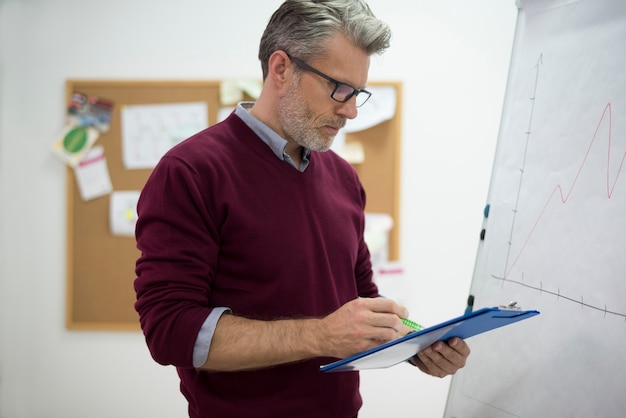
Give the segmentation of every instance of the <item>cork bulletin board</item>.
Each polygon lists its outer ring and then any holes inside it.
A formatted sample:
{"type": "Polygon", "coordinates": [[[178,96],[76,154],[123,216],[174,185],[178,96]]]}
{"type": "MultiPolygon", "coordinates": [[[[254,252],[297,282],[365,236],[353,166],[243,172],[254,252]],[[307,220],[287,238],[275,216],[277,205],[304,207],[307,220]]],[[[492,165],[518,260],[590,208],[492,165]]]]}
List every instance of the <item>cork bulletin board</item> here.
{"type": "MultiPolygon", "coordinates": [[[[109,195],[86,201],[82,199],[76,181],[73,169],[67,168],[67,260],[66,325],[68,329],[83,330],[139,330],[138,316],[134,309],[135,295],[133,287],[135,262],[140,255],[133,237],[112,235],[109,225],[109,195]]],[[[121,113],[124,106],[136,105],[202,102],[207,103],[209,125],[216,123],[220,107],[220,81],[159,81],[67,80],[66,93],[68,103],[73,92],[104,98],[113,102],[114,107],[109,130],[100,136],[96,143],[104,148],[108,168],[114,191],[136,191],[141,190],[150,173],[150,169],[126,169],[123,163],[121,113]]],[[[397,92],[396,114],[393,118],[364,131],[348,134],[346,143],[357,141],[362,144],[365,157],[364,162],[354,165],[367,192],[367,212],[386,213],[395,221],[389,237],[389,260],[398,259],[400,222],[399,213],[401,126],[401,82],[377,82],[370,85],[393,86],[397,92]]]]}

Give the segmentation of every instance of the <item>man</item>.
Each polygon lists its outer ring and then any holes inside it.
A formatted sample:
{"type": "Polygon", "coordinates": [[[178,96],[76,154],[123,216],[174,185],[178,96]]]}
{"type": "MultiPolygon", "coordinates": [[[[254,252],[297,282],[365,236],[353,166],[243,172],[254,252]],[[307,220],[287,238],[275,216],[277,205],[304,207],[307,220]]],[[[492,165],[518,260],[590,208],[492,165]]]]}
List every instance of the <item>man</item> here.
{"type": "MultiPolygon", "coordinates": [[[[186,140],[165,155],[146,184],[138,206],[137,243],[142,253],[136,268],[137,309],[150,351],[158,363],[176,365],[192,417],[354,417],[361,406],[358,372],[321,373],[318,366],[400,337],[405,332],[400,318],[408,316],[405,308],[380,296],[373,281],[368,249],[363,239],[365,194],[353,168],[329,149],[336,134],[370,96],[366,89],[370,55],[386,50],[391,35],[387,26],[374,17],[362,0],[286,0],[272,16],[259,45],[264,85],[257,103],[241,103],[226,120],[186,140]]],[[[438,342],[409,360],[422,371],[440,377],[453,373],[464,364],[470,350],[462,340],[456,338],[446,343],[438,342]]]]}

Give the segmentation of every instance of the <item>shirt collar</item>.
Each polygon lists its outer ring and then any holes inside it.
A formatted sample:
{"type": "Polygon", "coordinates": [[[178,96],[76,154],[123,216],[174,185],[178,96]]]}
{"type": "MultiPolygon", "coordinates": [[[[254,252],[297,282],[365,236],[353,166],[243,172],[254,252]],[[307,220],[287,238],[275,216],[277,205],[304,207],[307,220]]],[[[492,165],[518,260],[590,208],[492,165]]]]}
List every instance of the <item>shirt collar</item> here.
{"type": "MultiPolygon", "coordinates": [[[[287,141],[269,127],[252,115],[249,111],[255,102],[240,102],[235,109],[235,114],[251,129],[252,129],[280,160],[287,162],[295,168],[295,164],[291,158],[285,151],[287,141]]],[[[302,161],[299,170],[304,172],[310,163],[310,148],[305,148],[303,152],[302,161]]]]}

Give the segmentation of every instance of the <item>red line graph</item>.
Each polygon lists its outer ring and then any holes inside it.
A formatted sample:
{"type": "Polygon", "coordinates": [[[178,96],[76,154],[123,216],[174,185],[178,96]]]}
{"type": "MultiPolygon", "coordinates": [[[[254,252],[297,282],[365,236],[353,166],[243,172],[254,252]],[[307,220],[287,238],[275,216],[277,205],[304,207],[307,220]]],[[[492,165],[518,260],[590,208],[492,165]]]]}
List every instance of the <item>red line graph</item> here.
{"type": "Polygon", "coordinates": [[[560,198],[561,204],[566,204],[575,187],[586,164],[589,156],[598,138],[600,129],[604,123],[608,123],[607,146],[606,181],[606,195],[608,199],[611,199],[622,170],[626,156],[626,152],[623,153],[620,161],[618,170],[613,179],[611,179],[612,129],[612,113],[611,102],[606,104],[595,130],[583,159],[573,180],[569,188],[565,193],[561,183],[555,186],[526,237],[517,255],[505,271],[504,279],[508,276],[516,265],[533,235],[535,230],[543,217],[547,208],[556,197],[560,198]]]}

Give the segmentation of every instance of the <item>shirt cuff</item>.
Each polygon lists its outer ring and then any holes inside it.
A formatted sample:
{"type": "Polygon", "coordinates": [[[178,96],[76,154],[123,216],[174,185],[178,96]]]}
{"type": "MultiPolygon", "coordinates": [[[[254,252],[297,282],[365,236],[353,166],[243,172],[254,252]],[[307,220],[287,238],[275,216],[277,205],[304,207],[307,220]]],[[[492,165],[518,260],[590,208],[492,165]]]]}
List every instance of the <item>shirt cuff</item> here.
{"type": "Polygon", "coordinates": [[[206,361],[208,357],[209,349],[215,330],[218,321],[223,313],[230,312],[230,309],[225,307],[219,307],[213,309],[209,315],[208,315],[200,329],[194,345],[192,361],[195,368],[201,367],[206,361]]]}

